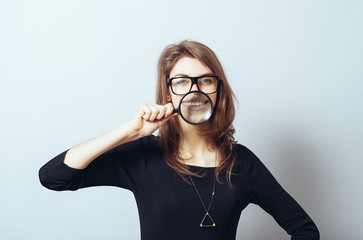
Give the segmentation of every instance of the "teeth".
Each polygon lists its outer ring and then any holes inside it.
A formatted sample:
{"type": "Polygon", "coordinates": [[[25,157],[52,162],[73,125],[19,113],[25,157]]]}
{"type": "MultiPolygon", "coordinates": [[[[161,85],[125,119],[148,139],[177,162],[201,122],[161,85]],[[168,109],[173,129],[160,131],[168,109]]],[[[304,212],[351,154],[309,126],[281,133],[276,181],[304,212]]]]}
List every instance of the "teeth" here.
{"type": "Polygon", "coordinates": [[[197,101],[195,102],[187,102],[183,103],[186,104],[188,106],[199,106],[203,104],[203,102],[201,101],[197,101]]]}

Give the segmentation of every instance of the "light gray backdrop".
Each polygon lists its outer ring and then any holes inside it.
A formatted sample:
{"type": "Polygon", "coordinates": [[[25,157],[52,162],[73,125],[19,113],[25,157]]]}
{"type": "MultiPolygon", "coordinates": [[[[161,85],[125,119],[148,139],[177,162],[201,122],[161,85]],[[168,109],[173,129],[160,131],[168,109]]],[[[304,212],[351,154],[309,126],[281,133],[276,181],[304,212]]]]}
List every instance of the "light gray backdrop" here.
{"type": "MultiPolygon", "coordinates": [[[[51,158],[68,148],[112,130],[132,117],[141,103],[154,103],[157,58],[166,45],[185,39],[201,41],[211,47],[219,56],[239,102],[239,108],[235,123],[237,140],[251,149],[257,154],[282,185],[304,208],[318,225],[323,239],[332,240],[348,239],[355,240],[362,239],[362,156],[363,118],[362,107],[363,1],[295,0],[257,1],[129,1],[2,1],[0,3],[0,66],[1,92],[0,219],[0,239],[9,240],[21,239],[54,240],[69,239],[140,239],[137,209],[132,194],[126,190],[109,187],[90,188],[72,192],[54,192],[41,187],[38,178],[38,169],[51,158]]],[[[260,240],[265,239],[274,240],[289,239],[288,235],[278,226],[272,218],[257,206],[251,205],[243,211],[238,229],[238,239],[260,240]]]]}

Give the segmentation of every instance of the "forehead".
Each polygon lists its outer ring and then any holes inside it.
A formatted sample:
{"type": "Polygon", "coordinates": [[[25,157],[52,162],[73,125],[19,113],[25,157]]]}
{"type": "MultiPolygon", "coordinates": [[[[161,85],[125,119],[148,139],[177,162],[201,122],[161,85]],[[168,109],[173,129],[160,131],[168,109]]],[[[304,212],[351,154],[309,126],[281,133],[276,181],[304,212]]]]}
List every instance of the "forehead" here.
{"type": "Polygon", "coordinates": [[[181,75],[186,75],[192,77],[196,77],[204,74],[213,73],[210,69],[197,59],[188,57],[184,57],[179,60],[176,63],[172,69],[169,77],[174,77],[180,74],[181,75]]]}

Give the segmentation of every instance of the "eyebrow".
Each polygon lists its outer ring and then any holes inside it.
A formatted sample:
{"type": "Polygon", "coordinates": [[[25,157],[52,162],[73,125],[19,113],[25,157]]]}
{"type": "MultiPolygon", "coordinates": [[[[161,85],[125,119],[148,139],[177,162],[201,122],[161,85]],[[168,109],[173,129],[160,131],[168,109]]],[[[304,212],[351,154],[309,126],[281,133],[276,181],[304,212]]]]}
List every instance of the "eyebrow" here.
{"type": "MultiPolygon", "coordinates": [[[[206,73],[198,76],[196,77],[201,77],[214,75],[214,73],[210,72],[208,73],[206,73]]],[[[173,77],[191,77],[189,75],[178,73],[180,74],[177,74],[173,77]]]]}

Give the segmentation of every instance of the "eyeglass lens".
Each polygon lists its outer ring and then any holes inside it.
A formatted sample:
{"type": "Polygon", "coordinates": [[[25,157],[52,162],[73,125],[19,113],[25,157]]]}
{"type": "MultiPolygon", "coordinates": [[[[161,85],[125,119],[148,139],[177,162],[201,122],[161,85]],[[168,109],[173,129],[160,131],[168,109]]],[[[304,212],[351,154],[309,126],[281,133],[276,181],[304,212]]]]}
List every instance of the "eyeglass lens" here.
{"type": "MultiPolygon", "coordinates": [[[[175,94],[184,94],[188,93],[191,89],[192,85],[192,79],[185,77],[180,77],[172,79],[171,84],[172,89],[175,94]]],[[[197,83],[199,90],[205,93],[214,93],[217,89],[217,81],[218,83],[217,77],[202,77],[198,78],[197,83]]]]}

